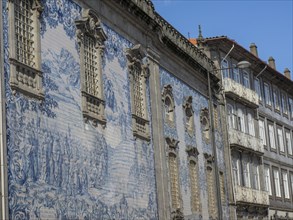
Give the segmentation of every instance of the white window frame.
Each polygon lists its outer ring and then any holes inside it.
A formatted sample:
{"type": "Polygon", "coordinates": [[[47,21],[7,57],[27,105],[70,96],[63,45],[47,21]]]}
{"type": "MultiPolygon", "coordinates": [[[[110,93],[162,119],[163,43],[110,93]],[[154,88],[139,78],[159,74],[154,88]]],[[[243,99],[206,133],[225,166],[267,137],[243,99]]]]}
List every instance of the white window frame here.
{"type": "Polygon", "coordinates": [[[275,185],[275,196],[277,197],[281,197],[281,193],[280,182],[279,170],[275,168],[274,170],[273,168],[274,187],[275,185]]]}
{"type": "Polygon", "coordinates": [[[245,117],[245,115],[242,108],[238,108],[237,110],[238,124],[238,130],[243,132],[244,133],[246,132],[245,117]]]}
{"type": "Polygon", "coordinates": [[[259,132],[260,138],[262,142],[262,143],[265,147],[267,145],[266,134],[265,125],[265,121],[261,119],[259,121],[259,132]]]}
{"type": "Polygon", "coordinates": [[[292,141],[291,134],[290,130],[286,130],[285,128],[285,137],[287,150],[289,155],[292,155],[293,154],[292,141]]]}
{"type": "Polygon", "coordinates": [[[278,143],[280,152],[285,152],[284,142],[283,135],[283,129],[281,127],[277,127],[277,129],[278,143]]]}
{"type": "Polygon", "coordinates": [[[100,124],[105,126],[106,122],[105,113],[105,104],[103,87],[102,76],[102,60],[104,52],[104,42],[108,39],[101,25],[101,21],[99,17],[96,12],[90,9],[84,9],[82,12],[82,19],[75,21],[77,29],[77,35],[78,43],[80,47],[80,60],[81,88],[82,110],[83,116],[86,122],[89,120],[92,120],[94,126],[100,124]]]}
{"type": "Polygon", "coordinates": [[[240,76],[239,67],[238,69],[236,64],[233,64],[233,70],[232,68],[233,72],[233,77],[234,81],[240,84],[240,76]]]}
{"type": "Polygon", "coordinates": [[[244,186],[249,188],[251,187],[250,172],[251,174],[250,167],[250,157],[247,156],[249,155],[245,155],[243,158],[242,162],[243,166],[243,174],[244,186]]]}
{"type": "Polygon", "coordinates": [[[265,104],[271,106],[272,102],[271,104],[271,99],[270,88],[269,84],[265,83],[264,84],[264,90],[265,100],[265,104]]]}
{"type": "Polygon", "coordinates": [[[262,101],[262,96],[261,92],[260,83],[259,79],[255,78],[254,79],[254,85],[255,91],[258,95],[259,96],[259,100],[262,101]]]}
{"type": "Polygon", "coordinates": [[[270,144],[271,149],[277,150],[276,149],[276,142],[275,138],[274,125],[272,124],[268,124],[268,133],[270,144]]]}
{"type": "Polygon", "coordinates": [[[250,82],[249,73],[247,71],[243,71],[243,83],[244,87],[249,88],[250,88],[250,82]]]}
{"type": "Polygon", "coordinates": [[[282,109],[283,114],[288,115],[288,106],[287,97],[285,93],[283,91],[281,94],[282,109]]]}
{"type": "Polygon", "coordinates": [[[9,37],[10,83],[11,88],[14,92],[19,92],[29,97],[41,100],[44,99],[44,94],[42,82],[43,74],[41,70],[41,53],[40,30],[40,15],[42,11],[42,7],[39,0],[26,0],[31,3],[26,5],[32,9],[28,10],[21,9],[23,10],[21,11],[30,12],[32,16],[24,13],[18,13],[17,9],[18,9],[24,0],[8,0],[9,33],[9,37]],[[24,22],[21,19],[25,21],[31,20],[31,25],[24,22]],[[25,32],[26,36],[17,33],[18,29],[21,33],[25,32]],[[18,54],[21,50],[22,55],[18,54]],[[18,16],[22,18],[18,20],[18,16]],[[29,32],[28,28],[32,29],[29,32]],[[20,38],[16,36],[21,35],[20,38]],[[26,24],[19,24],[24,23],[26,24]]]}
{"type": "Polygon", "coordinates": [[[270,170],[269,166],[264,165],[266,166],[264,166],[265,182],[265,190],[270,194],[268,195],[272,195],[271,182],[270,174],[270,170]]]}
{"type": "Polygon", "coordinates": [[[248,131],[250,135],[255,136],[255,131],[254,118],[252,113],[250,112],[249,111],[247,115],[248,121],[248,131]]]}
{"type": "Polygon", "coordinates": [[[221,70],[223,78],[223,79],[228,78],[229,78],[229,68],[228,70],[229,66],[229,62],[225,59],[224,59],[221,64],[222,68],[221,66],[222,70],[221,70]]]}
{"type": "Polygon", "coordinates": [[[233,105],[231,104],[227,104],[228,118],[228,123],[229,127],[235,129],[235,110],[233,105]]]}
{"type": "Polygon", "coordinates": [[[280,111],[280,101],[279,90],[277,88],[273,88],[273,94],[274,104],[274,108],[279,111],[280,111]]]}
{"type": "Polygon", "coordinates": [[[234,185],[241,185],[241,167],[240,163],[241,163],[239,156],[239,153],[235,153],[237,154],[233,154],[232,165],[233,173],[234,185]]]}
{"type": "Polygon", "coordinates": [[[288,180],[288,176],[287,171],[282,171],[282,179],[284,191],[284,195],[285,199],[290,199],[289,185],[288,180]]]}

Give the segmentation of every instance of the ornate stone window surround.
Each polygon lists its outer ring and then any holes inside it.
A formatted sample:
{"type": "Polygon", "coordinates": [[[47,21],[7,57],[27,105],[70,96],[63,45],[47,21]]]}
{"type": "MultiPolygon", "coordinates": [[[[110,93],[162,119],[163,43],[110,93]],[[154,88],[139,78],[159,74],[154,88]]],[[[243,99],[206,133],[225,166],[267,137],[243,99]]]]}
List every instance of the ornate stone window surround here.
{"type": "Polygon", "coordinates": [[[80,48],[81,88],[82,102],[82,110],[83,116],[85,120],[92,120],[95,126],[98,123],[104,125],[106,124],[105,113],[105,104],[103,91],[102,72],[102,59],[104,51],[104,42],[106,41],[107,37],[105,33],[102,28],[100,19],[94,11],[90,9],[85,9],[82,13],[82,19],[75,21],[77,29],[77,37],[80,48]]]}
{"type": "Polygon", "coordinates": [[[179,141],[169,137],[166,137],[165,140],[166,140],[167,148],[167,157],[169,173],[169,183],[170,191],[171,211],[171,219],[184,219],[180,217],[184,216],[183,215],[182,210],[182,205],[180,189],[179,178],[179,164],[178,145],[179,141]]]}
{"type": "Polygon", "coordinates": [[[191,193],[190,197],[191,201],[191,207],[192,213],[200,213],[201,211],[201,207],[199,185],[199,180],[198,182],[199,177],[198,162],[198,157],[199,153],[196,147],[192,146],[187,146],[186,149],[186,151],[188,155],[189,168],[190,182],[191,193]]]}
{"type": "Polygon", "coordinates": [[[189,97],[185,97],[185,98],[183,106],[184,111],[185,115],[185,129],[190,136],[193,136],[194,134],[194,112],[192,106],[192,96],[187,96],[189,97]]]}
{"type": "Polygon", "coordinates": [[[10,85],[13,93],[20,92],[29,97],[39,99],[43,99],[44,97],[42,82],[43,75],[41,69],[41,54],[40,31],[40,22],[39,20],[42,9],[39,0],[8,0],[9,34],[10,74],[10,85]]]}
{"type": "Polygon", "coordinates": [[[147,114],[147,105],[146,86],[146,82],[149,76],[149,71],[147,59],[145,53],[144,53],[140,44],[138,44],[126,50],[126,56],[128,60],[128,64],[130,85],[131,99],[132,119],[133,133],[136,138],[140,138],[149,141],[150,139],[149,122],[147,114]]]}
{"type": "Polygon", "coordinates": [[[210,142],[210,125],[209,114],[209,110],[207,108],[203,108],[201,111],[200,116],[200,121],[202,125],[202,130],[203,138],[207,144],[208,143],[210,142]]]}
{"type": "Polygon", "coordinates": [[[170,126],[175,126],[175,107],[173,94],[172,90],[173,90],[171,85],[165,85],[162,92],[162,99],[164,107],[165,112],[164,110],[165,123],[166,123],[170,126]]]}

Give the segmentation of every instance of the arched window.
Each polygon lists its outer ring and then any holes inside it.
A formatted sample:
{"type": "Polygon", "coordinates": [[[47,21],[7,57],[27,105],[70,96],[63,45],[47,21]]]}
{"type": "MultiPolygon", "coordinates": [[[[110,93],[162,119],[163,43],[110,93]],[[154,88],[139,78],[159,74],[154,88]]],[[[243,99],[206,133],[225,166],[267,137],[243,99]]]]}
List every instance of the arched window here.
{"type": "Polygon", "coordinates": [[[166,85],[163,90],[162,93],[162,99],[164,107],[164,115],[165,123],[169,124],[169,125],[173,126],[175,121],[175,110],[174,99],[172,91],[172,89],[171,85],[166,85]]]}

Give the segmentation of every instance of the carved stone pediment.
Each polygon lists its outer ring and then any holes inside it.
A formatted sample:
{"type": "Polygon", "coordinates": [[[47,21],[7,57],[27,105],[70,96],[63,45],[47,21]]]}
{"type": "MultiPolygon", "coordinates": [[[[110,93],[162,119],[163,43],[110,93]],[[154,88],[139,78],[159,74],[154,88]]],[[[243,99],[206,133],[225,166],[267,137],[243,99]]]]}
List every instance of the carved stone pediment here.
{"type": "Polygon", "coordinates": [[[196,147],[192,146],[187,146],[186,149],[186,151],[189,157],[193,157],[196,158],[199,154],[199,153],[196,147]]]}
{"type": "Polygon", "coordinates": [[[166,141],[167,145],[171,148],[176,150],[178,147],[178,145],[179,141],[175,139],[168,137],[167,136],[166,141]]]}

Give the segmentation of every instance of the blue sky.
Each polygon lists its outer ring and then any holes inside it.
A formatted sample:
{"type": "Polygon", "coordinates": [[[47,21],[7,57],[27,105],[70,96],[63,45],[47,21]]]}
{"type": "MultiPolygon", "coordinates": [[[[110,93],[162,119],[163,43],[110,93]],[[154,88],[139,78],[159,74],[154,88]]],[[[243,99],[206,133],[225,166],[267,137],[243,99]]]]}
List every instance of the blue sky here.
{"type": "Polygon", "coordinates": [[[249,50],[249,46],[252,42],[256,44],[258,48],[258,54],[260,59],[266,62],[271,55],[275,60],[277,70],[282,73],[286,67],[291,71],[291,80],[293,75],[293,38],[292,34],[293,26],[293,0],[229,0],[225,1],[221,0],[153,0],[155,10],[187,38],[189,33],[191,38],[198,37],[198,25],[201,25],[203,36],[208,37],[219,36],[224,35],[234,40],[245,48],[249,50]]]}

